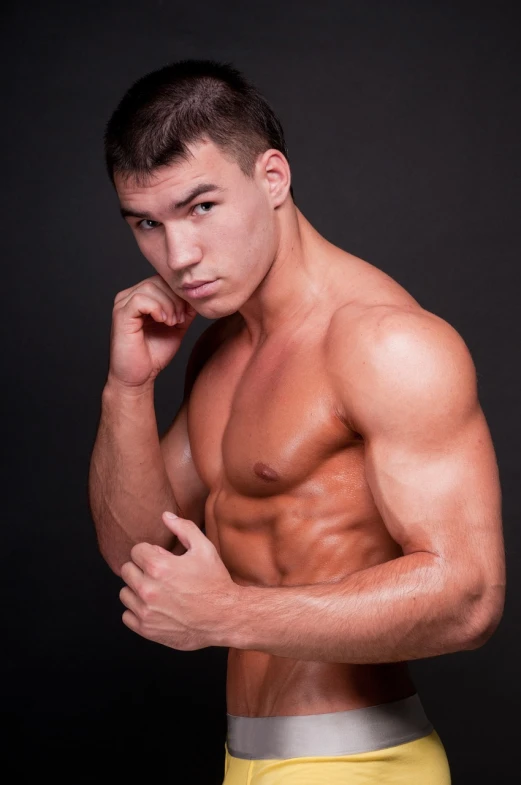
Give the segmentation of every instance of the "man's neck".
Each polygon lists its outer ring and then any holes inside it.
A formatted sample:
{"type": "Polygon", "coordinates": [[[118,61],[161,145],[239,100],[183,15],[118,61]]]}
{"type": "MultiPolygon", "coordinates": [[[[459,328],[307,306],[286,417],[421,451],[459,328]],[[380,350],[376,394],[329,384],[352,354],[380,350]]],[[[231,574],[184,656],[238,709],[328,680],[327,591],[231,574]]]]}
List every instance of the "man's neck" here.
{"type": "Polygon", "coordinates": [[[284,223],[277,255],[266,276],[249,299],[239,310],[245,321],[252,345],[256,346],[262,343],[269,337],[293,325],[297,325],[308,318],[324,290],[330,284],[331,272],[328,262],[326,246],[334,247],[317,232],[297,208],[292,208],[292,212],[284,223]]]}

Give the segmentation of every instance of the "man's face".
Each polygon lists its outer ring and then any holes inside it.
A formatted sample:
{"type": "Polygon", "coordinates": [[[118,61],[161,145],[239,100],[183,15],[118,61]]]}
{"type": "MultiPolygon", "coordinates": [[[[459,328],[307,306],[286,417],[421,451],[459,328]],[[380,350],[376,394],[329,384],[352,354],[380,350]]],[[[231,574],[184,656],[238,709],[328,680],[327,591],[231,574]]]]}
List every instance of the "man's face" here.
{"type": "Polygon", "coordinates": [[[124,218],[130,225],[142,253],[175,293],[188,302],[204,317],[214,319],[235,312],[247,301],[263,279],[275,257],[278,238],[278,227],[270,201],[268,183],[259,164],[263,157],[259,157],[254,177],[250,179],[244,175],[239,166],[210,141],[202,141],[190,147],[194,157],[157,169],[145,185],[139,186],[133,177],[126,179],[116,172],[115,183],[124,218]],[[217,281],[211,294],[200,298],[190,297],[190,290],[181,289],[183,284],[198,281],[217,281]],[[194,197],[185,205],[186,200],[195,189],[203,184],[215,187],[194,197]]]}

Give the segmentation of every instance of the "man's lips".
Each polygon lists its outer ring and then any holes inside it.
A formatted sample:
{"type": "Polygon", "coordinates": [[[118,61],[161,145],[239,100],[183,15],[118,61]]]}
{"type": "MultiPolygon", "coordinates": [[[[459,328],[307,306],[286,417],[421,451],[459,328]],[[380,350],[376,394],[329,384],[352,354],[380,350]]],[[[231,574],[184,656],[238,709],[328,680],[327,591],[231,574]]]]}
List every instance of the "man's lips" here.
{"type": "Polygon", "coordinates": [[[193,281],[189,284],[185,284],[182,289],[188,299],[200,299],[214,294],[219,287],[219,279],[200,282],[193,281]]]}
{"type": "Polygon", "coordinates": [[[198,280],[192,282],[183,284],[181,287],[182,289],[187,290],[195,288],[204,284],[212,282],[211,280],[198,280]]]}

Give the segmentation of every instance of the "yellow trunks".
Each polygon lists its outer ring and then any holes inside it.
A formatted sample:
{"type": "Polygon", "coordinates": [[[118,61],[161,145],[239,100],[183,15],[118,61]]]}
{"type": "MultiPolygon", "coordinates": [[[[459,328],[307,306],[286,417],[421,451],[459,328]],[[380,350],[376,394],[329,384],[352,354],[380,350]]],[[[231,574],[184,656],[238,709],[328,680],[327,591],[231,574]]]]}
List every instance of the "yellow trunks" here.
{"type": "Polygon", "coordinates": [[[449,767],[444,748],[436,730],[429,735],[411,742],[375,751],[349,755],[264,760],[250,760],[232,757],[226,749],[224,785],[373,785],[450,785],[451,781],[449,767]]]}
{"type": "Polygon", "coordinates": [[[323,714],[263,717],[227,716],[228,729],[225,750],[225,776],[223,785],[372,785],[450,785],[451,779],[447,758],[442,742],[430,722],[417,693],[407,698],[364,708],[323,714]]]}

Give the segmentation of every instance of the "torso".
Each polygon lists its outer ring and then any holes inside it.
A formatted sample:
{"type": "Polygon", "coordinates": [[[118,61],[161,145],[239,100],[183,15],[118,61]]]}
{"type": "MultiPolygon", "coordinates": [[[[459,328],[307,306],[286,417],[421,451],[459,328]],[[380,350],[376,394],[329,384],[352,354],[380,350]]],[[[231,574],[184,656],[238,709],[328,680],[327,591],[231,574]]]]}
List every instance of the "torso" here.
{"type": "MultiPolygon", "coordinates": [[[[391,538],[374,503],[364,473],[364,440],[342,415],[332,379],[328,338],[334,316],[341,307],[356,327],[370,308],[386,307],[422,308],[402,287],[372,265],[358,259],[360,280],[356,300],[342,300],[342,295],[317,305],[317,317],[252,349],[241,315],[226,317],[222,342],[201,370],[190,395],[188,421],[192,456],[199,474],[210,491],[205,508],[205,529],[236,584],[278,586],[334,581],[350,573],[401,556],[402,550],[391,538]]],[[[227,709],[230,714],[256,716],[321,713],[362,707],[406,697],[416,691],[405,663],[358,665],[302,661],[257,652],[229,649],[227,683],[227,709]]],[[[334,260],[342,273],[342,256],[337,254],[334,260]]]]}

